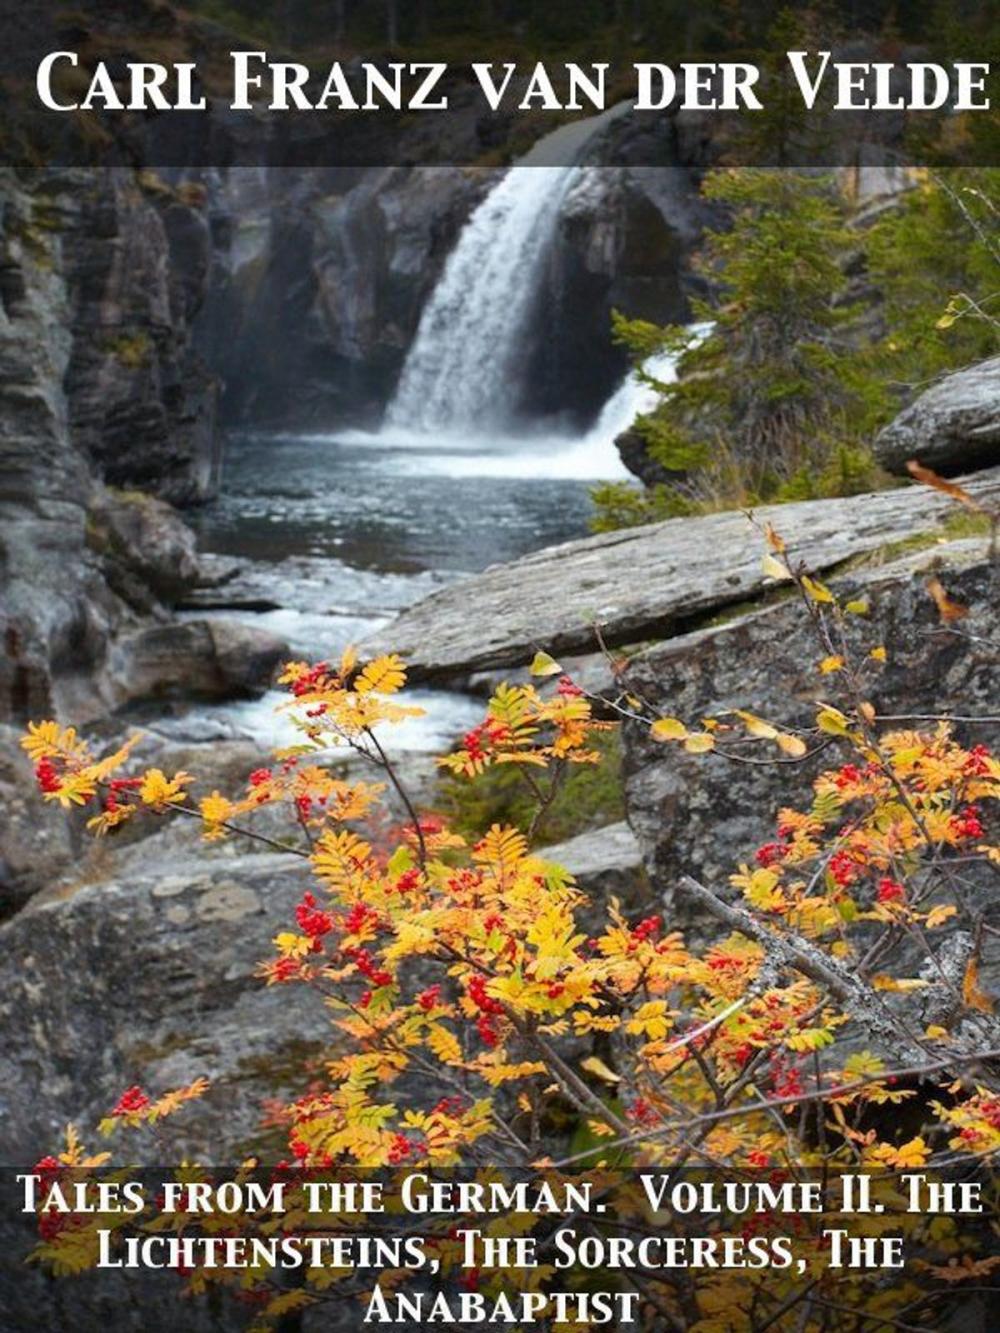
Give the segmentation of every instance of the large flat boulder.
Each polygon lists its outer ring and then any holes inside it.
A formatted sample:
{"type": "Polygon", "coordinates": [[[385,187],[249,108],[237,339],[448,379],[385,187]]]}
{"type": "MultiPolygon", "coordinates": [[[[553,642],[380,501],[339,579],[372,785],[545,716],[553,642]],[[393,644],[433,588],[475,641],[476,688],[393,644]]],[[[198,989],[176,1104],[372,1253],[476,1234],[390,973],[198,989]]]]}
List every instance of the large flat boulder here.
{"type": "MultiPolygon", "coordinates": [[[[819,571],[933,529],[957,510],[953,500],[924,487],[910,487],[846,498],[761,507],[751,518],[737,511],[668,521],[554,546],[447,587],[402,614],[363,645],[366,653],[397,651],[409,662],[412,679],[461,677],[473,672],[525,664],[539,647],[558,654],[593,652],[597,646],[596,625],[608,645],[629,644],[682,632],[694,619],[759,595],[770,582],[762,570],[763,525],[770,520],[787,540],[791,554],[819,571]]],[[[1000,501],[1000,468],[966,479],[969,490],[985,500],[1000,501]]]]}
{"type": "Polygon", "coordinates": [[[875,444],[876,459],[890,472],[903,474],[910,458],[948,475],[1000,461],[1000,355],[946,377],[922,394],[879,434],[875,444]]]}

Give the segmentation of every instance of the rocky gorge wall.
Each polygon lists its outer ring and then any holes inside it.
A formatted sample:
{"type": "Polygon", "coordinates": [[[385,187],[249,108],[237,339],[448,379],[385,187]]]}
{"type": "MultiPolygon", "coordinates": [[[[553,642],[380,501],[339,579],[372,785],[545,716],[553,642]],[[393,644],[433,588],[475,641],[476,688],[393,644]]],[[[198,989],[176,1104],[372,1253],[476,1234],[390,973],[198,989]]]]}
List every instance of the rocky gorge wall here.
{"type": "MultiPolygon", "coordinates": [[[[194,330],[195,346],[222,381],[221,413],[226,425],[255,429],[378,425],[396,386],[423,310],[462,227],[501,173],[499,168],[389,167],[358,172],[241,168],[213,173],[206,180],[206,211],[213,240],[212,278],[194,330]]],[[[561,209],[555,239],[538,280],[526,329],[521,381],[510,389],[527,418],[564,413],[582,425],[593,419],[628,369],[625,352],[610,341],[611,310],[621,307],[637,317],[669,322],[684,319],[692,279],[686,263],[705,219],[694,173],[683,167],[598,168],[601,146],[594,144],[595,164],[583,166],[561,209]]]]}

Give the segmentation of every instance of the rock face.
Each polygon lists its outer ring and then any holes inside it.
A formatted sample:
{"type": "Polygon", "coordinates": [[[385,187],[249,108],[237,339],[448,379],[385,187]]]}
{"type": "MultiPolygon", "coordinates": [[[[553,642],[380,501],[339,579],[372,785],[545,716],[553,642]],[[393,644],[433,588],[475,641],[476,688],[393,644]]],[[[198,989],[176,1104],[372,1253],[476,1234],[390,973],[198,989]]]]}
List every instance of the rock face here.
{"type": "Polygon", "coordinates": [[[37,899],[0,930],[6,962],[0,998],[0,1020],[11,1039],[4,1044],[0,1130],[8,1161],[33,1162],[58,1139],[68,1119],[91,1125],[113,1106],[122,1089],[135,1083],[158,1088],[180,1086],[201,1075],[211,1076],[214,1091],[166,1130],[162,1151],[178,1162],[189,1151],[206,1160],[223,1160],[258,1135],[264,1098],[279,1094],[301,1070],[300,1058],[327,1040],[326,1015],[303,990],[264,987],[254,975],[258,961],[269,954],[276,925],[290,917],[309,877],[292,858],[277,854],[204,857],[195,847],[186,858],[173,847],[169,867],[160,868],[156,836],[141,843],[116,879],[80,886],[46,902],[37,899]],[[225,1144],[217,1138],[221,1124],[230,1125],[225,1144]]]}
{"type": "Polygon", "coordinates": [[[86,548],[86,511],[93,484],[85,457],[71,447],[68,431],[69,408],[63,386],[74,344],[69,330],[71,299],[55,233],[38,225],[54,205],[52,190],[40,176],[24,186],[9,172],[0,181],[4,205],[0,238],[0,627],[0,721],[48,712],[52,705],[54,676],[67,669],[91,670],[125,610],[102,578],[97,557],[86,548]]]}
{"type": "Polygon", "coordinates": [[[101,555],[103,572],[110,586],[126,601],[141,611],[151,610],[156,601],[171,605],[201,584],[202,572],[196,551],[195,535],[170,505],[141,491],[116,492],[101,488],[96,490],[88,512],[87,545],[101,555]]]}
{"type": "Polygon", "coordinates": [[[706,220],[707,208],[699,197],[693,174],[684,168],[630,166],[612,169],[596,165],[583,167],[562,206],[554,245],[538,292],[525,378],[531,392],[523,404],[530,413],[541,415],[574,412],[581,424],[593,419],[621,381],[627,369],[625,350],[610,340],[612,310],[626,310],[631,317],[666,323],[684,322],[688,315],[688,297],[696,284],[687,262],[706,220]]]}
{"type": "Polygon", "coordinates": [[[0,828],[0,920],[6,919],[36,893],[43,889],[68,868],[77,849],[78,840],[70,823],[47,806],[31,779],[30,768],[18,744],[19,732],[14,728],[0,727],[0,800],[4,813],[0,828]]]}
{"type": "Polygon", "coordinates": [[[141,496],[109,493],[103,480],[155,490],[172,499],[188,501],[208,495],[217,461],[203,370],[189,352],[188,324],[203,291],[207,233],[196,202],[117,169],[0,175],[0,609],[0,722],[49,714],[61,699],[71,700],[75,716],[89,716],[105,707],[103,672],[110,642],[148,617],[165,618],[165,607],[198,581],[193,537],[166,505],[141,496]]]}
{"type": "Polygon", "coordinates": [[[948,376],[921,395],[879,434],[875,446],[875,454],[881,465],[891,472],[905,473],[907,460],[916,459],[923,465],[948,475],[997,462],[1000,457],[1000,357],[996,357],[948,376]]]}
{"type": "Polygon", "coordinates": [[[72,192],[62,196],[55,223],[61,230],[61,259],[70,296],[73,344],[65,381],[71,433],[75,446],[94,461],[102,478],[115,486],[141,488],[183,505],[210,496],[218,480],[219,456],[215,425],[215,381],[190,348],[189,327],[207,288],[211,250],[208,225],[195,192],[179,195],[146,173],[113,171],[74,174],[72,192]]]}
{"type": "Polygon", "coordinates": [[[159,699],[172,697],[212,699],[259,697],[272,681],[277,665],[290,655],[287,642],[253,625],[221,619],[148,626],[115,640],[106,670],[121,699],[159,699]]]}
{"type": "MultiPolygon", "coordinates": [[[[679,632],[696,617],[761,594],[768,582],[761,565],[763,523],[773,521],[786,540],[793,557],[821,570],[931,529],[954,511],[954,503],[933,490],[913,487],[884,493],[760,508],[753,523],[737,511],[680,519],[580,540],[542,551],[452,585],[405,612],[364,646],[369,652],[397,651],[409,662],[412,678],[458,678],[476,670],[524,664],[540,648],[556,653],[593,652],[597,646],[594,624],[600,625],[606,644],[620,645],[679,632]]],[[[985,499],[1000,497],[1000,473],[993,471],[966,480],[971,492],[985,499]]]]}
{"type": "Polygon", "coordinates": [[[423,171],[389,167],[364,171],[235,170],[220,173],[210,182],[209,213],[214,242],[213,271],[209,297],[196,325],[197,346],[225,383],[221,409],[228,424],[322,426],[347,421],[374,425],[392,391],[421,312],[461,226],[496,173],[443,168],[423,171]]]}
{"type": "MultiPolygon", "coordinates": [[[[862,648],[884,644],[889,660],[874,678],[871,701],[887,714],[986,714],[994,712],[1000,648],[997,631],[1000,567],[985,559],[984,540],[948,544],[832,583],[839,592],[854,588],[871,600],[870,614],[855,618],[853,632],[862,648]],[[969,609],[959,636],[943,625],[925,585],[929,570],[936,570],[951,599],[969,609]]],[[[687,872],[718,890],[727,888],[728,876],[763,843],[773,839],[773,819],[782,805],[808,805],[810,782],[819,770],[836,764],[835,750],[808,762],[743,765],[715,756],[691,756],[678,747],[651,741],[645,727],[625,725],[626,808],[657,894],[664,893],[678,920],[691,920],[691,905],[675,898],[674,885],[687,872]]],[[[663,713],[693,720],[740,707],[783,726],[812,726],[824,686],[815,665],[822,652],[798,597],[744,614],[722,626],[690,633],[651,648],[631,662],[626,685],[663,713]]]]}

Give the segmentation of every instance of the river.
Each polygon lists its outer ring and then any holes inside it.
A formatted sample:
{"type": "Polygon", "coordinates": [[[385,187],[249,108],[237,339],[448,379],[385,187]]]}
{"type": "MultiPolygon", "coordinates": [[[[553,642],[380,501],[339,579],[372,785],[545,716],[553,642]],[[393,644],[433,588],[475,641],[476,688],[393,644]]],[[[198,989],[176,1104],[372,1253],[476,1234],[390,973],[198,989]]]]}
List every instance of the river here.
{"type": "MultiPolygon", "coordinates": [[[[455,579],[545,546],[586,535],[593,510],[589,492],[596,479],[621,473],[605,413],[606,433],[574,441],[556,438],[472,440],[469,444],[378,436],[244,436],[231,440],[221,496],[193,517],[202,550],[238,561],[238,577],[207,596],[208,608],[187,614],[232,615],[286,637],[295,655],[311,660],[335,656],[349,643],[357,643],[400,610],[455,579]]],[[[399,736],[404,748],[435,748],[481,714],[481,703],[443,692],[421,690],[419,702],[428,709],[428,722],[399,736]]],[[[237,735],[269,733],[276,742],[284,737],[267,724],[276,697],[198,710],[198,717],[229,723],[237,735]]]]}

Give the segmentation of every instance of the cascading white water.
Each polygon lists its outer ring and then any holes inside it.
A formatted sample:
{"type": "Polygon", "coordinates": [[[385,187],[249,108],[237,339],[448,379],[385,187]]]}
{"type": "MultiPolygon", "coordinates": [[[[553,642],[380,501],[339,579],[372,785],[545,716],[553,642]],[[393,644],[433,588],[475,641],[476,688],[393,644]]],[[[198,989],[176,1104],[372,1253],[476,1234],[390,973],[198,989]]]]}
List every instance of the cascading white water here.
{"type": "MultiPolygon", "coordinates": [[[[533,477],[554,479],[609,480],[630,478],[614,446],[615,438],[629,427],[639,415],[651,411],[658,399],[658,392],[632,371],[608,400],[592,427],[582,436],[520,434],[497,442],[501,447],[458,452],[454,450],[441,454],[423,453],[411,462],[401,458],[399,467],[418,473],[438,472],[454,477],[533,477]]],[[[676,372],[674,355],[664,353],[650,358],[643,367],[649,374],[664,382],[673,380],[676,372]]]]}
{"type": "Polygon", "coordinates": [[[484,431],[510,422],[512,373],[523,348],[523,333],[532,300],[536,297],[538,273],[553,237],[561,203],[579,168],[558,166],[512,167],[474,212],[464,229],[426,306],[386,418],[387,426],[410,432],[484,431]]]}

